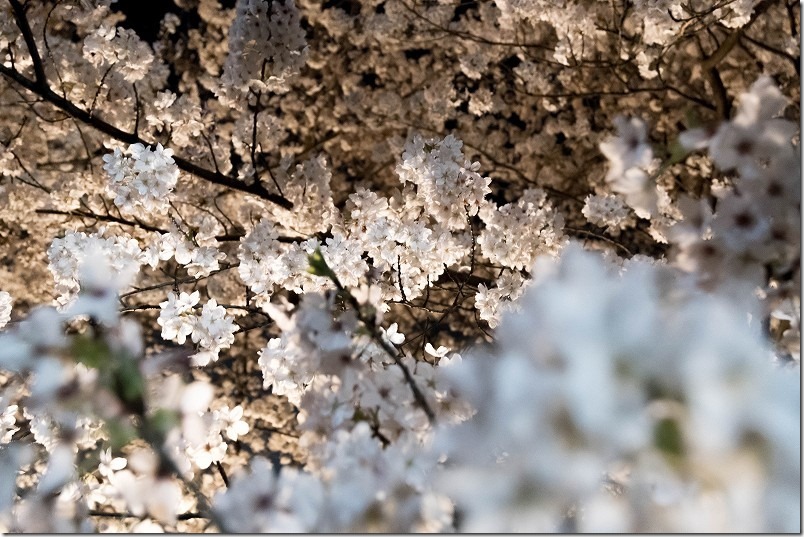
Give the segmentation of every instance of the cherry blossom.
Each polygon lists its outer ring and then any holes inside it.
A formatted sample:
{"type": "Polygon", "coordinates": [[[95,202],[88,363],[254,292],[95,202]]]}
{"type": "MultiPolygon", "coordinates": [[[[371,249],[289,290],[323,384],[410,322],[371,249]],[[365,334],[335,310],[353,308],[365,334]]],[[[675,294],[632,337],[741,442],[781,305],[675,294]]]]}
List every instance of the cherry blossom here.
{"type": "Polygon", "coordinates": [[[4,291],[0,291],[0,328],[6,326],[11,319],[12,303],[12,298],[10,294],[4,291]]]}
{"type": "Polygon", "coordinates": [[[178,344],[183,344],[188,336],[194,332],[197,319],[193,312],[196,305],[200,300],[200,295],[197,291],[190,294],[183,292],[178,296],[174,293],[169,293],[167,301],[160,303],[161,312],[158,321],[159,325],[162,326],[162,337],[169,340],[175,340],[178,344]]]}
{"type": "Polygon", "coordinates": [[[138,10],[125,1],[32,2],[0,0],[0,487],[0,533],[47,532],[665,532],[800,532],[801,180],[800,127],[800,6],[797,2],[672,0],[585,2],[566,0],[429,1],[177,0],[138,10]]]}

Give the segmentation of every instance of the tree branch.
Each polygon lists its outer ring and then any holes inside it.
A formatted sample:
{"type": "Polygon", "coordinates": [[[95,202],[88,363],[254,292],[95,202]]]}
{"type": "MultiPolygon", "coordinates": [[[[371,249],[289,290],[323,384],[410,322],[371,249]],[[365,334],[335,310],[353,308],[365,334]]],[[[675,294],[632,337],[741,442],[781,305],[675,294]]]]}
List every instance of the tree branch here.
{"type": "MultiPolygon", "coordinates": [[[[94,128],[99,131],[119,141],[130,144],[154,145],[133,133],[129,133],[116,127],[85,110],[78,107],[49,88],[46,83],[30,80],[14,69],[5,66],[0,63],[0,74],[29,90],[71,117],[94,128]]],[[[256,183],[250,185],[238,179],[199,166],[182,157],[174,155],[173,160],[180,169],[197,177],[211,183],[248,193],[287,209],[293,209],[293,204],[283,196],[270,192],[261,185],[256,183]]]]}
{"type": "Polygon", "coordinates": [[[9,0],[11,6],[14,13],[15,21],[21,32],[32,60],[36,83],[43,87],[47,88],[47,80],[42,61],[37,48],[32,30],[27,19],[24,8],[18,0],[9,0]]]}
{"type": "Polygon", "coordinates": [[[52,209],[38,209],[34,212],[38,214],[72,216],[92,219],[99,221],[111,222],[127,226],[136,227],[148,231],[162,233],[168,233],[168,231],[139,221],[132,221],[106,214],[106,215],[78,210],[73,210],[67,211],[52,209]]]}

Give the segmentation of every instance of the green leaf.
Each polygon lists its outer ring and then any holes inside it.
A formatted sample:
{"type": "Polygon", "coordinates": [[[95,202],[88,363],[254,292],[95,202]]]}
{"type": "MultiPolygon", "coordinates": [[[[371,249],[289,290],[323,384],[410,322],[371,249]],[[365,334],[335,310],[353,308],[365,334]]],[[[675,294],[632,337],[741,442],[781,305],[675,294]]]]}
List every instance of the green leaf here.
{"type": "Polygon", "coordinates": [[[158,409],[155,413],[148,418],[150,428],[159,434],[163,437],[179,423],[180,419],[178,413],[174,411],[166,409],[158,409]]]}
{"type": "Polygon", "coordinates": [[[83,451],[79,451],[76,455],[75,465],[79,476],[84,476],[94,472],[97,468],[100,461],[99,452],[100,454],[100,448],[96,446],[94,449],[83,451]]]}
{"type": "Polygon", "coordinates": [[[314,252],[308,256],[309,267],[308,272],[318,276],[328,277],[334,281],[336,278],[335,274],[326,262],[319,248],[317,248],[314,252]]]}
{"type": "Polygon", "coordinates": [[[119,452],[123,447],[138,437],[135,429],[127,420],[115,419],[110,419],[104,424],[109,435],[110,442],[113,453],[119,452]]]}
{"type": "Polygon", "coordinates": [[[664,418],[655,425],[654,432],[654,442],[657,448],[668,455],[677,456],[682,456],[685,450],[681,431],[677,421],[671,418],[664,418]]]}
{"type": "Polygon", "coordinates": [[[697,108],[687,108],[684,115],[685,119],[684,123],[687,130],[698,128],[704,125],[697,108]]]}
{"type": "Polygon", "coordinates": [[[670,155],[666,164],[667,168],[668,167],[681,162],[686,159],[690,152],[684,147],[681,144],[677,139],[668,147],[670,155]]]}
{"type": "Polygon", "coordinates": [[[140,415],[144,412],[145,407],[143,398],[145,393],[145,383],[136,361],[129,357],[124,356],[120,359],[115,368],[113,374],[111,387],[113,391],[126,405],[129,410],[140,415]]]}
{"type": "Polygon", "coordinates": [[[96,369],[103,369],[108,366],[111,360],[111,351],[106,343],[103,341],[87,335],[79,335],[73,338],[71,349],[71,353],[77,362],[96,369]]]}

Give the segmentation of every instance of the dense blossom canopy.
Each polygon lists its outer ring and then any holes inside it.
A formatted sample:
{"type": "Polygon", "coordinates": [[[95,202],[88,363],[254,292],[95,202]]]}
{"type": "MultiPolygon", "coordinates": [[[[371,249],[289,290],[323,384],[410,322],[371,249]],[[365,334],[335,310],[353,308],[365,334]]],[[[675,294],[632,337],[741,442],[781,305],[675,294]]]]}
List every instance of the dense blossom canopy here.
{"type": "Polygon", "coordinates": [[[567,532],[800,532],[800,295],[801,291],[800,4],[792,0],[170,0],[144,7],[114,0],[0,0],[0,449],[0,532],[290,532],[567,532]]]}

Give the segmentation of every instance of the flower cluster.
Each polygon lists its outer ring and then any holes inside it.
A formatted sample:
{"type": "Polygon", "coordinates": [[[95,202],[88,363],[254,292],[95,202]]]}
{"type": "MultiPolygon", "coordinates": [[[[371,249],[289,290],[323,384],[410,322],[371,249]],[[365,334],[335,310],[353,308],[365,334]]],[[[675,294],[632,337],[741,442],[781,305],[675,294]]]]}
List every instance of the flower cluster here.
{"type": "Polygon", "coordinates": [[[299,12],[293,0],[268,1],[264,0],[237,0],[236,16],[229,34],[229,54],[224,67],[222,82],[225,87],[235,88],[243,92],[250,90],[259,92],[264,90],[277,91],[285,88],[287,78],[297,73],[306,61],[307,51],[305,35],[300,25],[299,12]]]}
{"type": "Polygon", "coordinates": [[[609,138],[600,144],[600,150],[608,158],[610,167],[605,179],[614,192],[622,195],[629,206],[633,208],[637,215],[642,218],[649,218],[656,214],[657,195],[655,185],[651,180],[650,174],[657,166],[653,151],[647,139],[647,126],[641,119],[620,117],[614,119],[618,132],[617,136],[609,138]]]}
{"type": "Polygon", "coordinates": [[[16,415],[19,409],[18,405],[7,405],[0,399],[0,408],[4,407],[1,415],[0,416],[0,444],[5,445],[10,443],[14,434],[20,429],[16,425],[16,415]]]}
{"type": "Polygon", "coordinates": [[[277,222],[282,222],[284,227],[296,233],[307,235],[327,231],[337,220],[338,213],[334,205],[330,183],[332,175],[328,169],[326,160],[322,154],[315,158],[309,159],[298,165],[284,183],[282,190],[284,194],[294,205],[293,209],[271,208],[277,222]]]}
{"type": "Polygon", "coordinates": [[[120,73],[126,82],[131,83],[142,80],[147,74],[154,60],[154,56],[148,45],[141,40],[133,30],[120,27],[106,27],[102,26],[85,38],[83,42],[83,56],[97,68],[108,68],[113,65],[120,73]]]}
{"type": "Polygon", "coordinates": [[[200,411],[196,416],[190,416],[193,420],[187,420],[193,425],[190,427],[184,426],[185,451],[188,458],[197,468],[204,470],[224,460],[228,446],[225,440],[237,441],[239,437],[249,432],[249,424],[242,419],[243,409],[240,405],[230,410],[226,405],[220,409],[209,412],[200,411]]]}
{"type": "Polygon", "coordinates": [[[170,232],[160,234],[159,239],[152,242],[146,253],[147,262],[153,268],[161,261],[167,261],[173,259],[180,265],[184,266],[188,273],[196,278],[206,277],[220,269],[220,261],[226,259],[226,254],[219,249],[219,243],[216,236],[222,226],[207,214],[193,221],[185,222],[186,227],[179,228],[178,223],[171,220],[170,232]]]}
{"type": "MultiPolygon", "coordinates": [[[[241,242],[239,254],[241,278],[257,296],[258,304],[263,304],[276,286],[295,291],[316,292],[326,287],[326,282],[307,273],[307,256],[319,247],[344,285],[354,287],[369,268],[364,256],[371,258],[374,269],[392,275],[393,284],[384,290],[390,298],[415,298],[449,266],[456,264],[468,254],[472,233],[455,233],[468,227],[471,216],[477,213],[488,190],[488,180],[465,168],[459,142],[452,137],[441,141],[429,141],[442,153],[428,153],[426,163],[424,153],[415,157],[412,145],[398,171],[401,183],[409,182],[419,168],[428,169],[429,179],[416,182],[417,188],[406,187],[399,197],[389,199],[362,188],[349,196],[346,206],[347,216],[340,222],[334,219],[332,200],[328,189],[329,176],[320,160],[309,161],[299,168],[289,184],[298,190],[303,178],[305,189],[310,189],[313,205],[307,205],[303,198],[296,198],[302,204],[295,215],[281,219],[282,225],[293,232],[323,231],[331,226],[331,236],[322,242],[315,238],[288,244],[279,237],[280,227],[266,219],[261,220],[241,242]],[[436,210],[429,200],[439,199],[448,193],[458,196],[448,203],[440,202],[440,215],[430,222],[428,208],[436,210]],[[321,192],[319,202],[312,198],[316,191],[321,192]]],[[[414,143],[424,148],[424,140],[414,136],[414,143]]]]}
{"type": "Polygon", "coordinates": [[[582,213],[590,223],[603,227],[614,236],[619,235],[620,231],[635,224],[635,220],[629,208],[621,197],[609,194],[607,195],[593,195],[587,196],[582,213]]]}
{"type": "Polygon", "coordinates": [[[82,232],[69,232],[64,237],[54,239],[47,252],[49,261],[48,267],[55,280],[61,303],[67,303],[79,289],[80,272],[83,266],[102,264],[109,267],[121,282],[129,282],[147,260],[136,239],[124,235],[109,235],[104,228],[97,232],[89,234],[82,232]]]}
{"type": "Polygon", "coordinates": [[[477,239],[483,253],[489,260],[514,269],[523,269],[532,265],[538,255],[547,253],[554,254],[560,250],[566,240],[562,229],[564,224],[562,213],[554,210],[547,198],[546,192],[540,188],[527,189],[515,203],[510,203],[498,208],[485,207],[480,213],[480,217],[486,226],[477,239]]]}
{"type": "Polygon", "coordinates": [[[552,531],[565,532],[798,531],[800,527],[800,377],[801,277],[799,4],[795,2],[674,0],[607,2],[560,0],[435,1],[199,0],[155,3],[147,25],[128,2],[0,2],[0,381],[0,532],[381,532],[552,531]]]}
{"type": "Polygon", "coordinates": [[[157,144],[156,148],[146,147],[139,143],[130,145],[125,155],[118,147],[110,154],[104,156],[104,168],[110,179],[107,189],[109,196],[113,198],[115,204],[122,212],[135,214],[142,210],[147,214],[152,212],[163,213],[167,212],[169,195],[176,186],[179,175],[179,171],[172,158],[173,150],[163,148],[161,144],[157,144]]]}
{"type": "Polygon", "coordinates": [[[269,300],[275,285],[286,286],[292,288],[301,287],[296,283],[298,275],[306,273],[306,256],[302,251],[300,256],[294,256],[289,253],[290,247],[280,242],[277,227],[267,219],[263,219],[241,240],[238,256],[240,263],[238,269],[240,277],[256,296],[258,306],[269,300]]]}
{"type": "Polygon", "coordinates": [[[214,507],[223,519],[225,528],[234,532],[299,532],[378,531],[389,532],[413,529],[420,531],[436,532],[448,529],[452,518],[452,503],[445,497],[433,492],[427,484],[427,474],[434,470],[437,461],[435,457],[424,459],[417,453],[423,446],[407,442],[383,449],[382,445],[372,434],[367,424],[362,423],[350,431],[340,431],[330,444],[321,445],[314,453],[304,472],[291,468],[278,469],[265,459],[259,458],[252,463],[251,474],[238,477],[230,489],[216,497],[214,507]]]}
{"type": "MultiPolygon", "coordinates": [[[[470,246],[467,234],[460,235],[451,233],[446,226],[437,223],[433,225],[427,221],[420,198],[410,189],[403,190],[403,199],[388,199],[368,190],[360,189],[349,197],[346,210],[350,217],[347,228],[350,238],[354,239],[372,260],[374,268],[385,273],[395,274],[395,288],[388,289],[389,298],[401,298],[402,293],[411,299],[420,295],[430,282],[435,281],[444,271],[445,266],[451,266],[464,258],[470,246]]],[[[467,219],[463,212],[463,220],[467,219]]]]}
{"type": "Polygon", "coordinates": [[[505,316],[498,332],[501,347],[494,357],[480,353],[467,356],[459,366],[448,369],[452,388],[479,410],[473,419],[460,426],[441,430],[437,444],[449,458],[437,488],[455,501],[466,531],[618,531],[727,531],[768,528],[786,532],[798,527],[797,480],[788,478],[798,472],[798,374],[776,368],[754,322],[750,323],[727,295],[710,296],[693,289],[678,272],[641,262],[631,262],[623,274],[597,257],[575,246],[565,249],[559,263],[542,260],[533,268],[536,280],[520,300],[521,312],[505,316]],[[613,496],[606,486],[624,491],[613,496]]]}
{"type": "Polygon", "coordinates": [[[216,299],[211,299],[203,305],[200,315],[196,315],[194,311],[200,300],[200,293],[196,291],[191,294],[183,292],[178,296],[174,293],[169,293],[168,300],[160,303],[160,315],[157,321],[162,328],[161,334],[164,339],[174,341],[180,344],[184,344],[188,335],[201,350],[192,357],[196,365],[203,366],[218,360],[220,350],[229,348],[234,341],[234,334],[238,328],[231,317],[227,315],[226,308],[217,304],[216,299]]]}
{"type": "MultiPolygon", "coordinates": [[[[788,313],[799,308],[800,278],[785,279],[783,275],[800,267],[801,169],[799,149],[792,144],[797,125],[778,116],[788,103],[769,78],[762,78],[752,85],[749,91],[741,96],[739,111],[733,120],[724,123],[713,133],[700,129],[682,133],[681,143],[693,150],[707,148],[712,161],[722,170],[734,170],[737,174],[732,186],[717,192],[715,208],[686,198],[681,208],[683,220],[669,230],[674,249],[674,259],[678,266],[697,275],[703,284],[710,287],[734,285],[734,281],[744,281],[748,286],[761,288],[766,298],[766,309],[773,316],[797,323],[796,316],[788,313]]],[[[786,352],[799,354],[798,345],[785,342],[786,352]]]]}
{"type": "MultiPolygon", "coordinates": [[[[411,434],[417,437],[427,432],[426,415],[409,384],[428,386],[427,400],[436,407],[435,413],[448,422],[459,421],[467,417],[465,406],[441,387],[440,374],[434,364],[415,361],[397,348],[406,338],[393,326],[377,331],[375,337],[370,337],[358,329],[358,312],[351,310],[336,315],[334,310],[335,293],[327,296],[307,293],[298,308],[292,309],[270,305],[269,312],[276,323],[282,327],[282,338],[271,339],[261,352],[259,361],[263,374],[265,386],[286,397],[300,409],[299,422],[307,442],[314,443],[332,435],[334,431],[347,429],[368,419],[385,439],[396,439],[411,434]]],[[[355,290],[353,295],[361,307],[376,311],[369,291],[355,290]]],[[[437,351],[428,343],[429,352],[443,361],[455,360],[457,355],[447,358],[448,348],[442,347],[437,351]]]]}
{"type": "Polygon", "coordinates": [[[160,303],[160,315],[157,321],[162,328],[161,334],[164,339],[174,341],[180,344],[184,344],[187,337],[193,332],[196,321],[194,313],[194,308],[201,298],[198,290],[189,295],[183,291],[179,296],[173,293],[169,293],[167,301],[160,303]]]}
{"type": "Polygon", "coordinates": [[[491,180],[480,176],[477,172],[481,166],[478,162],[470,163],[461,152],[462,142],[451,134],[442,140],[434,139],[426,140],[416,134],[407,144],[400,164],[395,168],[402,184],[409,182],[417,186],[417,196],[421,199],[425,209],[434,219],[451,230],[466,229],[470,217],[476,215],[480,207],[486,203],[485,198],[491,191],[489,187],[491,180]]]}
{"type": "Polygon", "coordinates": [[[206,125],[204,120],[203,113],[199,105],[185,95],[178,96],[167,90],[157,93],[151,112],[146,113],[145,118],[148,125],[160,131],[169,131],[172,143],[180,147],[185,147],[192,144],[194,140],[198,138],[206,125]]]}
{"type": "Polygon", "coordinates": [[[487,322],[492,329],[498,326],[503,313],[517,308],[517,300],[524,291],[526,281],[519,272],[511,271],[505,271],[497,280],[494,287],[490,288],[481,283],[478,287],[478,292],[475,297],[475,304],[480,318],[487,322]]]}

